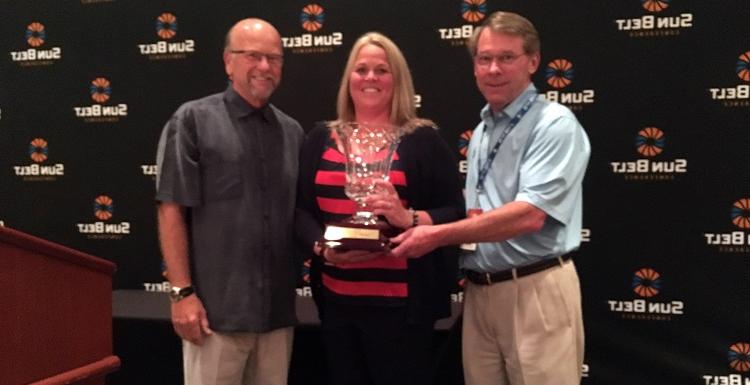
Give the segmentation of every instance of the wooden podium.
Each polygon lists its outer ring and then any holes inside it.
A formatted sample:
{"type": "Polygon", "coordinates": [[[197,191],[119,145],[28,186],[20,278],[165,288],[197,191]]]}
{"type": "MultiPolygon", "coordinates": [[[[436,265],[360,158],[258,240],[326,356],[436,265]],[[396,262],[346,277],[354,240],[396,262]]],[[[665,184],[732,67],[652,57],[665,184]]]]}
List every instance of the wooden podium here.
{"type": "Polygon", "coordinates": [[[112,354],[112,276],[115,270],[114,263],[14,230],[0,227],[0,384],[104,384],[104,376],[120,366],[120,359],[112,354]]]}

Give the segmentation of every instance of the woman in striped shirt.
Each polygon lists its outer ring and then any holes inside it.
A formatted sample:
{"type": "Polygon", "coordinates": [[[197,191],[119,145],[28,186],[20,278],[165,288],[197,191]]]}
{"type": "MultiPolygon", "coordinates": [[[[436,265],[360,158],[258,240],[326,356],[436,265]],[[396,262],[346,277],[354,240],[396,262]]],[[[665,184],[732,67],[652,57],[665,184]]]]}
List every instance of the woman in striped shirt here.
{"type": "Polygon", "coordinates": [[[302,246],[312,253],[311,284],[321,320],[323,341],[331,384],[431,384],[433,322],[450,315],[450,294],[456,287],[457,268],[454,249],[440,249],[416,259],[400,259],[383,252],[369,252],[360,250],[340,251],[318,246],[326,223],[335,222],[350,216],[356,205],[345,195],[345,159],[331,127],[347,122],[386,124],[401,127],[403,134],[393,159],[388,182],[380,183],[379,193],[367,198],[366,203],[393,227],[403,229],[422,224],[437,224],[460,219],[464,214],[462,184],[455,158],[432,121],[417,117],[412,79],[405,58],[397,46],[382,34],[372,32],[364,35],[355,42],[345,68],[338,95],[336,120],[316,125],[308,134],[300,158],[300,171],[295,230],[302,246]]]}

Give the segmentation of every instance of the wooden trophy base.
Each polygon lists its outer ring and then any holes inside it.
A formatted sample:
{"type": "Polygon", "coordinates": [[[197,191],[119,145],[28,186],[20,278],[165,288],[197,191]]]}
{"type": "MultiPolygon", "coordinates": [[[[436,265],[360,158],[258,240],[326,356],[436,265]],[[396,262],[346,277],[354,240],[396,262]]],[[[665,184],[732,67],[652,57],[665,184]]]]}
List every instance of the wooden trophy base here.
{"type": "Polygon", "coordinates": [[[378,251],[387,251],[390,247],[390,243],[389,238],[397,235],[399,231],[383,220],[378,220],[375,225],[361,224],[345,221],[327,224],[326,228],[322,241],[327,247],[338,251],[353,250],[378,251]]]}

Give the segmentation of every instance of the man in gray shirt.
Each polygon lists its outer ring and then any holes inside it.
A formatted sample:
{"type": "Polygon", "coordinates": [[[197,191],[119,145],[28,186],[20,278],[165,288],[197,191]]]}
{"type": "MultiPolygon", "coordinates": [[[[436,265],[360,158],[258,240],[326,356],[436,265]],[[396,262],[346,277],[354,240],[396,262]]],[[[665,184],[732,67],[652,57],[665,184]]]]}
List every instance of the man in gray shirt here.
{"type": "Polygon", "coordinates": [[[299,151],[303,138],[303,131],[298,123],[269,103],[268,99],[280,82],[283,63],[283,52],[279,33],[271,24],[259,19],[244,19],[234,25],[227,34],[223,57],[230,84],[226,91],[182,104],[165,126],[160,139],[157,156],[157,194],[160,243],[172,289],[170,293],[172,320],[175,331],[183,340],[185,384],[286,384],[295,322],[295,262],[291,230],[293,215],[299,151]]]}

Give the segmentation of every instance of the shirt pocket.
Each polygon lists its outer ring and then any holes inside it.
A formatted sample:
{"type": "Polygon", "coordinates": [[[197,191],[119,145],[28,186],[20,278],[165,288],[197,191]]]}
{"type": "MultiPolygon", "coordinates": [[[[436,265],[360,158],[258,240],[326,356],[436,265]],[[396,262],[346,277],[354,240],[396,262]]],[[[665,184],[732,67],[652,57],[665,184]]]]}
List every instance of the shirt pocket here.
{"type": "Polygon", "coordinates": [[[243,193],[243,185],[240,162],[219,161],[207,164],[204,169],[204,175],[203,196],[206,201],[220,201],[240,198],[243,193]]]}

